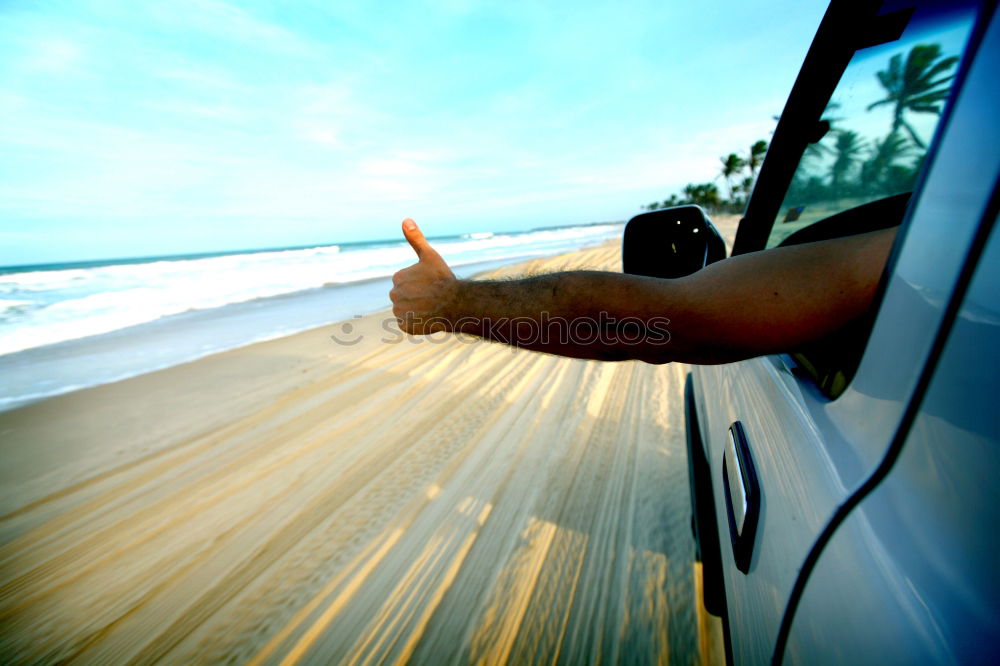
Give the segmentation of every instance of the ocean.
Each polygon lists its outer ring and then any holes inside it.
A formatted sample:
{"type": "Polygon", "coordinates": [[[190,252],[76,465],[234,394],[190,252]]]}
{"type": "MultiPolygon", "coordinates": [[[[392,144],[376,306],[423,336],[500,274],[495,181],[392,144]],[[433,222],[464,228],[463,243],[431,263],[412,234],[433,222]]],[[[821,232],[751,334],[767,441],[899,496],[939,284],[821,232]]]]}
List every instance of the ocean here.
{"type": "MultiPolygon", "coordinates": [[[[215,353],[387,308],[391,274],[415,261],[415,254],[405,241],[378,241],[220,253],[124,259],[0,268],[0,411],[44,398],[168,367],[215,353]]],[[[429,239],[460,277],[521,260],[557,254],[622,236],[622,224],[599,224],[507,233],[478,233],[429,239]]]]}

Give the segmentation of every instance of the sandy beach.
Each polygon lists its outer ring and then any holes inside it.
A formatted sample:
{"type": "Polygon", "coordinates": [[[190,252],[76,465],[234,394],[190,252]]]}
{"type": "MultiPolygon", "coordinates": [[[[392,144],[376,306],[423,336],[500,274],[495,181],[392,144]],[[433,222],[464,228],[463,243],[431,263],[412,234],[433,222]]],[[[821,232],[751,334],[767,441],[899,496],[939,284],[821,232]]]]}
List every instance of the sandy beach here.
{"type": "MultiPolygon", "coordinates": [[[[0,413],[0,654],[4,663],[422,663],[722,663],[720,624],[701,610],[690,520],[682,397],[686,366],[574,361],[454,336],[405,338],[388,312],[381,312],[0,413]]],[[[495,270],[504,277],[575,268],[620,271],[617,243],[495,270]]]]}

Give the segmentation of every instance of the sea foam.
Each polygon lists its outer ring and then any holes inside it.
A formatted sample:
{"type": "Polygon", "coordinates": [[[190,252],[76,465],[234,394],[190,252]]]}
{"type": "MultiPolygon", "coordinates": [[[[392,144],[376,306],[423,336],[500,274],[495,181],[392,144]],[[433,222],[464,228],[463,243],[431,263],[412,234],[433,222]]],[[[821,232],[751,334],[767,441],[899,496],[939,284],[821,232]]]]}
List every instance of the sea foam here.
{"type": "MultiPolygon", "coordinates": [[[[112,261],[92,264],[0,270],[0,355],[110,332],[191,311],[206,310],[333,285],[344,285],[388,276],[415,261],[412,249],[403,241],[375,242],[161,259],[112,261]]],[[[609,224],[560,228],[517,233],[480,232],[432,240],[437,248],[453,267],[562,252],[619,235],[622,225],[609,224]]]]}

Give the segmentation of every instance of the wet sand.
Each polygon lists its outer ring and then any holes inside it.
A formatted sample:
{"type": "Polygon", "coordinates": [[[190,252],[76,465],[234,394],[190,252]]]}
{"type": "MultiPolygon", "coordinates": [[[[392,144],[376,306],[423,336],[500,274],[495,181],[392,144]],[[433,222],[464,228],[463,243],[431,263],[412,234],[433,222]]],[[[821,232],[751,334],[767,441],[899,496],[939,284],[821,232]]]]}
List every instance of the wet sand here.
{"type": "MultiPolygon", "coordinates": [[[[691,532],[682,399],[685,366],[575,361],[452,336],[404,339],[386,312],[204,358],[182,366],[66,395],[0,414],[0,652],[4,663],[396,663],[717,663],[722,661],[719,622],[701,612],[691,532]]],[[[496,271],[504,276],[577,268],[620,270],[620,253],[614,244],[496,271]]]]}

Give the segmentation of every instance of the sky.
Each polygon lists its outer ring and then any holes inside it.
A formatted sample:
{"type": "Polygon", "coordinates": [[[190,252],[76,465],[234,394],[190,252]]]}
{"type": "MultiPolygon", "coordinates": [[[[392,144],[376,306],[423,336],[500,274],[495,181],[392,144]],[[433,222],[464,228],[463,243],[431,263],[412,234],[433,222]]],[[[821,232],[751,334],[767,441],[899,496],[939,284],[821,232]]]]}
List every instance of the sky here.
{"type": "Polygon", "coordinates": [[[153,0],[0,0],[0,265],[322,244],[398,237],[402,218],[414,217],[428,236],[626,220],[648,202],[664,199],[688,182],[718,181],[721,157],[769,137],[827,4],[818,0],[499,1],[443,0],[436,2],[153,0]]]}

